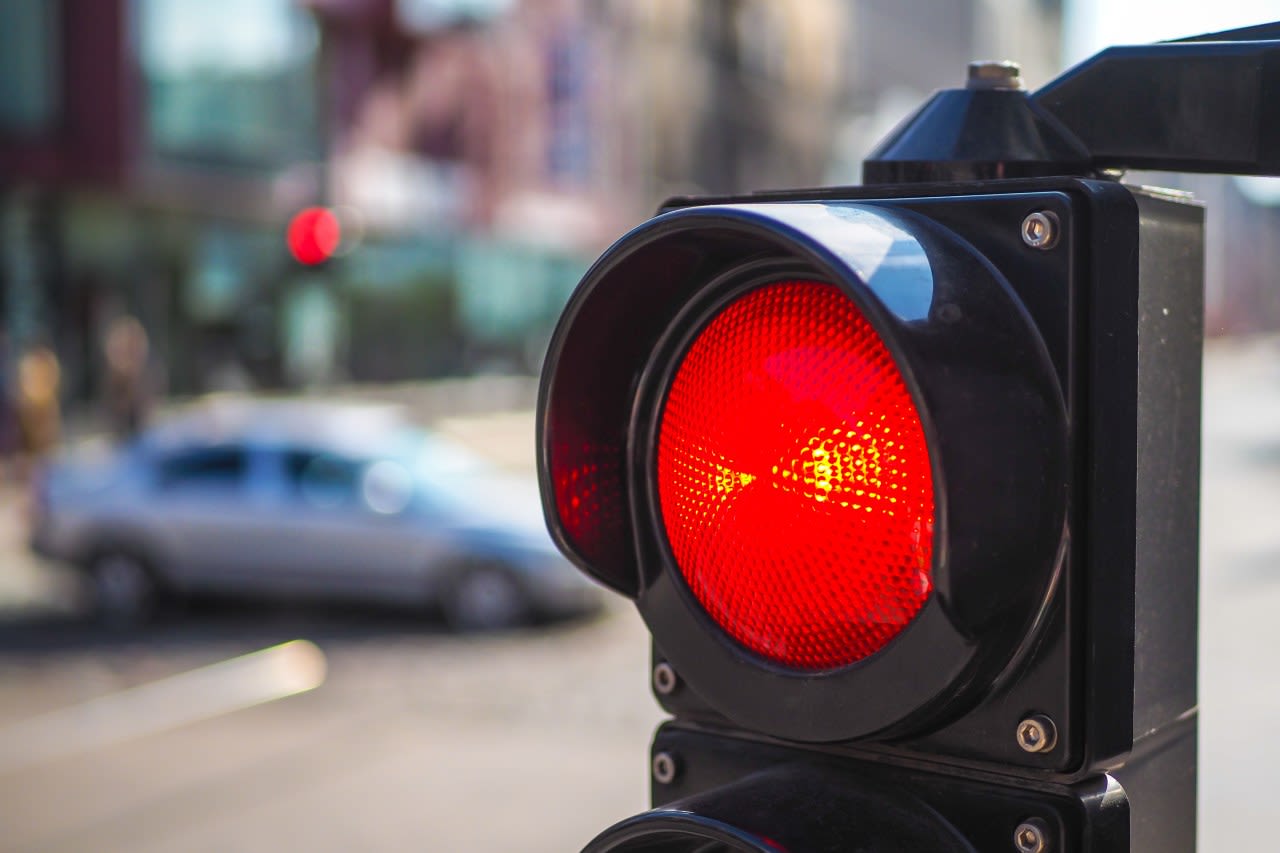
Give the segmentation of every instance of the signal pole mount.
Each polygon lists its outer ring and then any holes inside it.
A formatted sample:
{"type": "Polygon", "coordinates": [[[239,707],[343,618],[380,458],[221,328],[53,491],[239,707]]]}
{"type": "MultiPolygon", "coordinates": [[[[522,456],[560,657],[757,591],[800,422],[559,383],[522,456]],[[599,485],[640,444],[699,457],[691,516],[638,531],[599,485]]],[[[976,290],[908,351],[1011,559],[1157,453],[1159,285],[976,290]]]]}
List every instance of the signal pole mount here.
{"type": "Polygon", "coordinates": [[[863,164],[865,183],[983,180],[1054,175],[1092,177],[1127,169],[1266,175],[1280,174],[1280,36],[1280,22],[1150,45],[1109,48],[1074,67],[1035,93],[1028,93],[1015,78],[1013,63],[983,62],[971,64],[967,88],[940,91],[882,141],[863,164]]]}

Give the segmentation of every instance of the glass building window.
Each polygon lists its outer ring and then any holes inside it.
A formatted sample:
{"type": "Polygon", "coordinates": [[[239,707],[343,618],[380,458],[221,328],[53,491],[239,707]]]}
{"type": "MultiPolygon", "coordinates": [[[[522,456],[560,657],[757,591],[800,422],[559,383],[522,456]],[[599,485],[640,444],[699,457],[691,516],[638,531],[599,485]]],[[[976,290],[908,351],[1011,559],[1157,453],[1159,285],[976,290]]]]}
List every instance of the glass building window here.
{"type": "Polygon", "coordinates": [[[146,93],[146,135],[150,156],[159,159],[177,159],[219,165],[269,169],[317,155],[316,68],[319,37],[315,21],[291,0],[135,0],[139,57],[146,93]]]}
{"type": "Polygon", "coordinates": [[[58,72],[60,40],[58,36],[61,3],[50,0],[4,0],[0,5],[0,92],[0,133],[35,136],[52,130],[59,118],[60,106],[60,76],[58,72]]]}

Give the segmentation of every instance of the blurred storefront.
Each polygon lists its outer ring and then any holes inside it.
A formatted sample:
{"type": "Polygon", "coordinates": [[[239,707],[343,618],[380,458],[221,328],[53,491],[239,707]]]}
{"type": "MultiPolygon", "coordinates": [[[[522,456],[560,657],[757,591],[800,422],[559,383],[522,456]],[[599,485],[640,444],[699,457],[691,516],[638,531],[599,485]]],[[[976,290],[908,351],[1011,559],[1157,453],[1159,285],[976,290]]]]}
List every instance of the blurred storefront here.
{"type": "Polygon", "coordinates": [[[159,383],[180,391],[200,390],[220,351],[233,351],[268,382],[275,377],[272,329],[257,318],[273,304],[285,261],[278,238],[279,175],[300,159],[315,160],[319,153],[314,86],[315,26],[285,0],[206,4],[189,0],[104,0],[92,4],[16,0],[0,9],[1,75],[6,92],[24,91],[28,79],[47,79],[50,94],[43,109],[26,108],[25,116],[44,115],[40,123],[6,120],[0,128],[0,215],[7,237],[0,252],[4,331],[18,346],[50,341],[64,364],[64,390],[72,400],[90,400],[101,392],[104,371],[103,338],[114,318],[137,316],[151,338],[159,383]],[[235,21],[235,38],[225,40],[226,20],[235,21]]]}
{"type": "MultiPolygon", "coordinates": [[[[7,0],[0,16],[0,353],[49,342],[63,361],[65,392],[86,402],[102,393],[102,336],[117,316],[135,315],[150,335],[158,379],[170,393],[190,394],[221,388],[318,386],[337,381],[392,381],[487,371],[535,371],[555,318],[591,257],[671,194],[857,181],[857,161],[876,138],[932,88],[956,84],[972,56],[1023,56],[1033,86],[1055,73],[1061,9],[1055,0],[967,0],[955,3],[819,0],[785,4],[762,0],[356,0],[7,0]],[[284,236],[291,216],[317,204],[336,213],[343,235],[331,258],[311,267],[291,257],[284,236]]],[[[1229,329],[1236,306],[1249,306],[1248,327],[1280,326],[1280,314],[1247,294],[1265,290],[1269,269],[1223,269],[1210,259],[1210,307],[1214,321],[1229,329]]]]}
{"type": "MultiPolygon", "coordinates": [[[[292,0],[106,0],[93,4],[16,0],[0,9],[0,84],[19,94],[0,109],[0,330],[13,349],[50,342],[62,360],[68,397],[91,402],[102,391],[102,336],[116,316],[136,315],[148,331],[167,391],[182,394],[225,388],[312,385],[347,379],[407,379],[491,369],[525,372],[536,368],[550,325],[599,241],[577,226],[597,222],[574,183],[553,186],[549,205],[566,208],[573,238],[544,239],[512,215],[548,182],[515,174],[512,154],[494,150],[514,112],[494,106],[506,90],[470,47],[499,40],[489,20],[505,3],[296,2],[292,0]],[[331,206],[343,217],[344,239],[339,255],[313,268],[299,263],[286,250],[284,231],[292,214],[315,203],[331,206]]],[[[586,133],[581,128],[555,140],[547,175],[572,175],[586,133]]],[[[563,100],[582,85],[552,78],[565,73],[559,65],[545,71],[544,87],[557,96],[521,110],[584,110],[563,100]]]]}

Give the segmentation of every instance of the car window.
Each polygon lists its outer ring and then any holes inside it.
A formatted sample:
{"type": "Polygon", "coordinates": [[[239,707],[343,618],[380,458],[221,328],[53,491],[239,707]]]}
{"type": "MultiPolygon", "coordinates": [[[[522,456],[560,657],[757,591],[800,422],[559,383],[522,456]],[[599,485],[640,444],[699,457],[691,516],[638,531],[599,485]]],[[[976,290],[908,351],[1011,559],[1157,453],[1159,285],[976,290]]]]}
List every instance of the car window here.
{"type": "Polygon", "coordinates": [[[406,466],[399,461],[386,459],[375,462],[365,470],[361,483],[361,496],[365,505],[374,512],[383,515],[395,515],[407,509],[413,500],[415,491],[412,475],[406,466]]]}
{"type": "Polygon", "coordinates": [[[232,446],[189,448],[174,452],[160,460],[157,468],[159,487],[168,490],[188,490],[237,488],[243,484],[248,470],[248,456],[243,448],[232,446]]]}
{"type": "Polygon", "coordinates": [[[526,516],[536,518],[538,527],[542,526],[541,502],[536,485],[525,479],[500,470],[469,450],[448,440],[418,433],[409,448],[417,480],[426,492],[430,505],[438,511],[455,517],[501,519],[505,521],[526,516]]]}
{"type": "Polygon", "coordinates": [[[356,503],[363,464],[357,461],[328,453],[303,450],[290,450],[283,453],[284,475],[288,489],[305,503],[318,508],[332,508],[350,506],[356,503]]]}

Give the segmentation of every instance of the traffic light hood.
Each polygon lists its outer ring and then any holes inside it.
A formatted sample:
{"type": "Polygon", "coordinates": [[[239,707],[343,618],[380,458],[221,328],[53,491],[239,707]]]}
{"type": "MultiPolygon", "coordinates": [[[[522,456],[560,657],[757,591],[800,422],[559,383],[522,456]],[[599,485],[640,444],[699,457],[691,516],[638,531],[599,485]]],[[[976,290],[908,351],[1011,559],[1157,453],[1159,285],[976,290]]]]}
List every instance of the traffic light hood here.
{"type": "Polygon", "coordinates": [[[974,853],[974,849],[945,819],[919,799],[882,781],[859,783],[835,772],[798,763],[760,771],[723,787],[689,797],[620,822],[594,839],[582,853],[701,853],[712,850],[739,853],[770,853],[831,850],[831,838],[842,839],[845,848],[872,853],[897,853],[908,850],[936,853],[974,853]]]}

